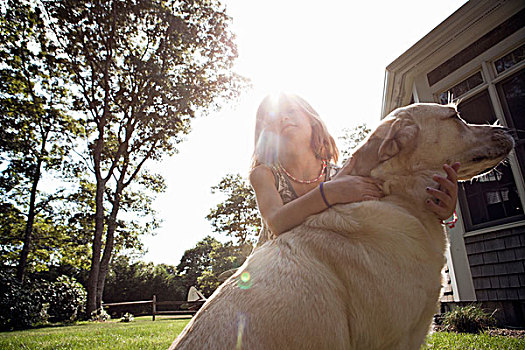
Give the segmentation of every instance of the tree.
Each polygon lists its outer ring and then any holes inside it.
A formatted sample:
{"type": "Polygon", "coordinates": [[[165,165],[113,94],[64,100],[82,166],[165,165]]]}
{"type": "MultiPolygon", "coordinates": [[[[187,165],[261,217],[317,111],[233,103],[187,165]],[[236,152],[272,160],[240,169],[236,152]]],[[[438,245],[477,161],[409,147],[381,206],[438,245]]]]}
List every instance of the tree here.
{"type": "Polygon", "coordinates": [[[261,222],[257,207],[255,194],[252,188],[246,180],[242,178],[240,174],[227,174],[218,185],[212,187],[212,193],[220,192],[226,196],[225,200],[210,211],[206,218],[210,221],[215,232],[222,233],[237,239],[237,245],[253,244],[258,233],[261,227],[261,222]]]}
{"type": "Polygon", "coordinates": [[[0,259],[1,266],[16,266],[16,262],[18,261],[20,254],[20,247],[22,244],[22,234],[24,230],[25,222],[25,218],[22,212],[12,204],[3,202],[4,203],[0,203],[0,246],[1,250],[0,259]]]}
{"type": "Polygon", "coordinates": [[[224,281],[221,275],[225,272],[230,272],[227,276],[242,265],[252,250],[252,245],[234,245],[233,242],[228,242],[223,244],[219,242],[218,244],[214,244],[209,254],[211,265],[205,270],[201,274],[197,279],[197,288],[208,298],[220,285],[224,281]]]}
{"type": "Polygon", "coordinates": [[[365,123],[350,129],[348,128],[343,129],[343,136],[339,137],[344,143],[341,152],[342,159],[342,163],[346,162],[350,157],[354,149],[369,135],[371,131],[365,123]]]}
{"type": "Polygon", "coordinates": [[[18,259],[17,279],[22,282],[25,276],[30,255],[34,252],[35,229],[39,228],[38,236],[53,235],[49,220],[37,217],[41,211],[53,209],[50,203],[58,197],[58,192],[46,195],[38,188],[43,173],[58,170],[62,167],[74,141],[81,129],[75,121],[65,112],[71,103],[67,88],[68,76],[63,69],[62,61],[56,54],[56,47],[48,38],[40,9],[20,1],[10,0],[0,9],[4,15],[0,21],[0,101],[0,152],[4,168],[1,172],[0,183],[2,207],[8,208],[9,215],[2,215],[2,220],[15,219],[9,226],[9,241],[11,253],[18,250],[12,250],[14,241],[20,241],[21,248],[18,259]],[[20,224],[20,216],[24,217],[23,228],[20,224]]]}
{"type": "Polygon", "coordinates": [[[83,111],[89,141],[87,162],[95,178],[95,224],[92,247],[91,268],[87,287],[88,297],[87,313],[100,307],[105,279],[114,246],[118,215],[121,208],[124,190],[134,184],[148,188],[154,192],[162,189],[162,178],[157,175],[145,173],[143,167],[147,160],[160,160],[163,155],[174,154],[177,145],[190,130],[190,121],[195,115],[219,106],[222,101],[236,97],[245,81],[230,71],[237,54],[232,35],[228,27],[230,19],[217,1],[211,0],[166,1],[154,0],[112,0],[108,1],[44,0],[55,36],[61,48],[78,91],[78,97],[75,102],[77,109],[83,111]]]}
{"type": "Polygon", "coordinates": [[[104,290],[104,302],[108,303],[124,301],[151,300],[152,296],[156,295],[158,300],[184,300],[187,291],[182,284],[175,267],[170,265],[160,264],[156,265],[140,261],[134,261],[127,256],[119,255],[112,260],[108,274],[107,282],[107,286],[104,290]]]}
{"type": "Polygon", "coordinates": [[[251,246],[246,245],[242,246],[238,246],[230,242],[224,244],[207,235],[203,240],[199,241],[195,247],[190,249],[185,252],[177,269],[181,278],[182,285],[184,286],[186,291],[192,286],[196,286],[207,296],[211,295],[220,284],[219,275],[226,271],[237,268],[243,263],[251,250],[251,246]]]}
{"type": "Polygon", "coordinates": [[[196,286],[198,277],[200,277],[204,271],[211,269],[212,261],[210,254],[214,248],[214,245],[220,244],[216,239],[208,236],[197,243],[195,247],[185,251],[177,268],[177,270],[182,278],[182,283],[187,291],[192,286],[196,286]]]}

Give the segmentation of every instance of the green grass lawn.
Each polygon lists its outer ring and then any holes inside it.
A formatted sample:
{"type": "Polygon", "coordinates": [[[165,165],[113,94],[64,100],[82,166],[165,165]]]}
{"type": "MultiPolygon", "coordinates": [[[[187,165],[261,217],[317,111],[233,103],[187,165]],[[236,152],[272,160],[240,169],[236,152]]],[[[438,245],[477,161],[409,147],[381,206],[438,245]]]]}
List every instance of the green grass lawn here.
{"type": "Polygon", "coordinates": [[[472,334],[456,333],[438,332],[427,337],[427,344],[421,348],[424,349],[439,349],[462,350],[484,350],[488,349],[501,350],[525,350],[525,340],[510,337],[500,336],[491,336],[487,334],[472,334]]]}
{"type": "MultiPolygon", "coordinates": [[[[165,317],[158,318],[155,322],[151,322],[151,317],[139,317],[130,323],[121,323],[117,321],[102,323],[81,322],[71,326],[49,327],[22,331],[4,332],[0,333],[0,349],[43,349],[52,349],[56,350],[69,349],[107,349],[111,350],[130,349],[167,349],[176,336],[180,333],[190,319],[177,319],[165,317]]],[[[427,338],[427,344],[421,349],[474,349],[478,350],[487,349],[525,349],[525,341],[513,338],[500,336],[491,336],[484,334],[476,335],[439,332],[433,334],[427,338]]]]}
{"type": "Polygon", "coordinates": [[[154,323],[150,317],[137,317],[134,322],[124,323],[113,321],[103,323],[81,322],[71,326],[55,327],[47,327],[22,331],[4,332],[0,333],[0,349],[4,350],[11,349],[15,350],[24,349],[60,350],[65,349],[109,349],[113,350],[136,349],[159,349],[166,350],[175,338],[183,329],[189,321],[189,318],[183,319],[176,319],[164,317],[158,317],[154,323]]]}

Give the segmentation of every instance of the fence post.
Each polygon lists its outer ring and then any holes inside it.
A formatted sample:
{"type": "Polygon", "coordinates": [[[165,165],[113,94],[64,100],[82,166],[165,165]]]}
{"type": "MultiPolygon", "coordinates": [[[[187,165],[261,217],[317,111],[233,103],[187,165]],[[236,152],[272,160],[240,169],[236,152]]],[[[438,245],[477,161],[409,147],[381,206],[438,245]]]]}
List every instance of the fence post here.
{"type": "Polygon", "coordinates": [[[155,321],[156,307],[156,295],[153,295],[152,306],[152,321],[155,321]]]}

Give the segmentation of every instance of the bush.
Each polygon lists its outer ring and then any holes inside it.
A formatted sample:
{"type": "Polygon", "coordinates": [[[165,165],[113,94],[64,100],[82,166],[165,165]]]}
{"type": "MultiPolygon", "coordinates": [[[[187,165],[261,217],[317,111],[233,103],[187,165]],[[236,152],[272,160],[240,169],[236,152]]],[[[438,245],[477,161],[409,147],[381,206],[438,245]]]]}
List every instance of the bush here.
{"type": "Polygon", "coordinates": [[[96,322],[105,322],[110,320],[112,318],[111,317],[103,308],[99,308],[91,313],[91,317],[90,320],[96,322]]]}
{"type": "Polygon", "coordinates": [[[134,320],[134,316],[130,313],[125,313],[121,319],[120,318],[120,322],[133,322],[134,320]]]}
{"type": "Polygon", "coordinates": [[[20,283],[12,272],[0,270],[0,329],[5,330],[29,328],[35,324],[46,320],[44,307],[45,299],[44,291],[46,290],[47,286],[46,282],[39,280],[27,280],[25,284],[20,283]]]}
{"type": "Polygon", "coordinates": [[[474,305],[470,305],[463,307],[458,307],[453,310],[448,312],[443,315],[443,325],[445,330],[463,333],[478,333],[495,325],[496,321],[493,315],[495,311],[491,314],[487,313],[480,308],[474,305]]]}
{"type": "Polygon", "coordinates": [[[49,316],[49,320],[53,322],[69,322],[77,320],[84,311],[84,307],[86,302],[86,292],[83,286],[73,278],[65,275],[62,275],[54,282],[50,284],[47,293],[46,300],[49,305],[47,312],[49,316]]]}

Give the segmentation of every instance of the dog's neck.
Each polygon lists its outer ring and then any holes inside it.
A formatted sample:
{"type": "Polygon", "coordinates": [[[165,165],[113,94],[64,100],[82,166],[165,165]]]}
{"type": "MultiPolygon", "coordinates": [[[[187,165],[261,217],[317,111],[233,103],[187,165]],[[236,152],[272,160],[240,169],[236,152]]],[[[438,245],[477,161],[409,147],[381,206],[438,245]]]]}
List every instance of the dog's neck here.
{"type": "Polygon", "coordinates": [[[403,209],[415,218],[425,229],[426,235],[421,237],[431,237],[431,239],[424,239],[419,242],[426,247],[427,252],[437,254],[437,256],[443,256],[447,243],[446,235],[440,219],[429,208],[426,204],[426,200],[430,198],[426,191],[426,187],[432,187],[437,188],[437,184],[432,178],[434,174],[444,174],[443,170],[437,169],[413,171],[409,173],[394,173],[387,169],[392,169],[386,163],[384,166],[378,165],[368,170],[361,168],[361,174],[357,171],[352,171],[352,175],[367,176],[371,176],[383,181],[383,191],[385,195],[380,201],[390,203],[398,207],[403,209]]]}
{"type": "Polygon", "coordinates": [[[398,164],[394,168],[391,161],[382,162],[372,161],[362,153],[361,157],[356,160],[356,165],[352,171],[352,175],[365,176],[370,176],[383,181],[383,191],[385,196],[382,200],[394,203],[399,206],[405,209],[420,220],[425,226],[430,225],[439,225],[440,221],[436,214],[429,210],[426,201],[432,197],[426,191],[427,187],[437,188],[439,186],[432,178],[434,174],[447,175],[442,169],[414,169],[406,170],[406,164],[398,164]],[[400,168],[405,170],[395,170],[400,168]]]}
{"type": "Polygon", "coordinates": [[[386,196],[384,200],[395,202],[417,217],[421,217],[421,219],[439,221],[436,215],[427,208],[426,201],[432,197],[425,191],[427,187],[437,188],[438,185],[432,178],[434,174],[445,173],[437,170],[425,170],[423,171],[417,171],[410,175],[396,174],[376,174],[372,173],[372,176],[376,175],[380,179],[384,181],[383,186],[383,191],[386,196]]]}

